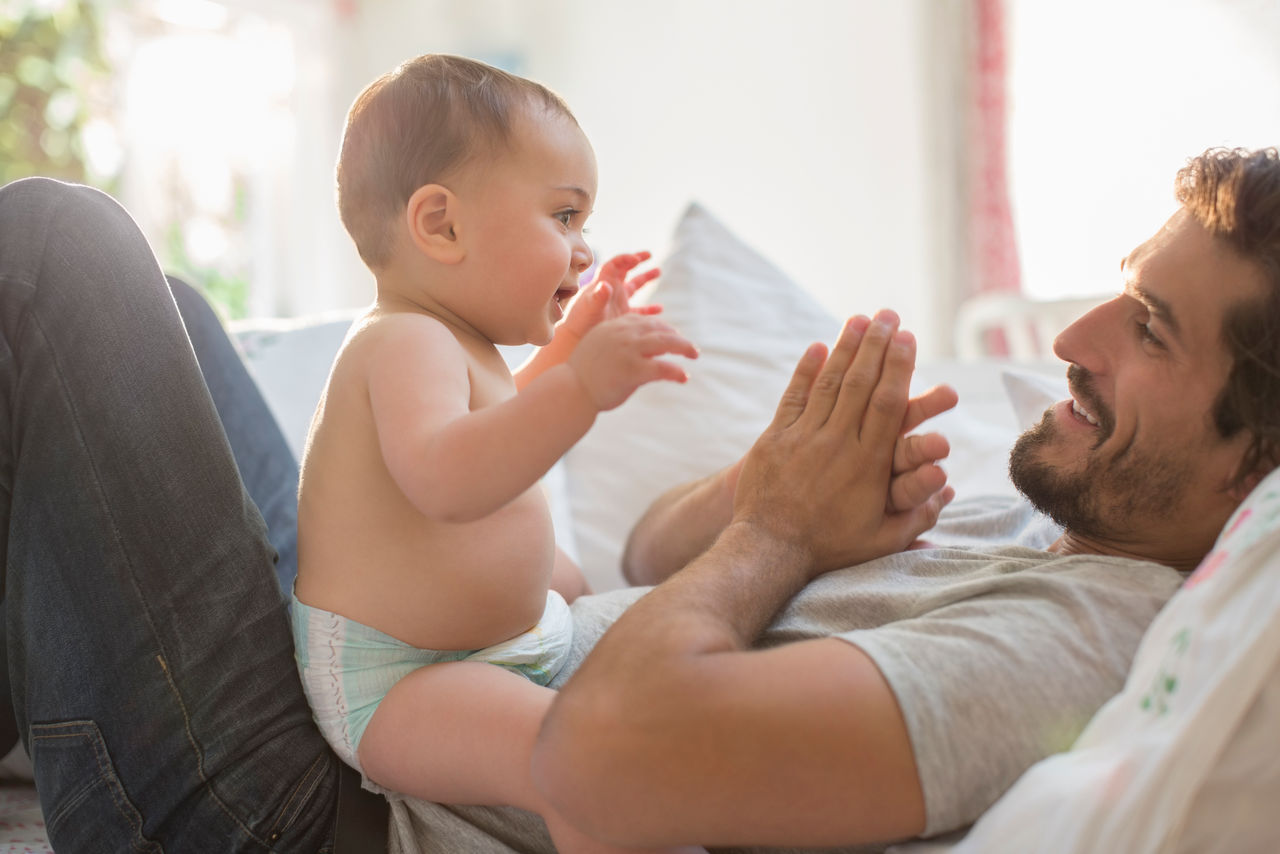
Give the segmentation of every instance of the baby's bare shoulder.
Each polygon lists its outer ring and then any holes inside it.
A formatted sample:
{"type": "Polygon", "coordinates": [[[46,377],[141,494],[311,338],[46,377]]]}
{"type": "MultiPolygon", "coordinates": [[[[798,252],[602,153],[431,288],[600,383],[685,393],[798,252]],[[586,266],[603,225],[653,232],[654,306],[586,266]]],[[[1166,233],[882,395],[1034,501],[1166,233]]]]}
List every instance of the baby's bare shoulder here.
{"type": "Polygon", "coordinates": [[[454,334],[444,322],[430,315],[414,312],[389,312],[372,310],[354,321],[343,346],[357,345],[366,346],[402,346],[420,341],[435,345],[457,344],[454,334]]]}
{"type": "Polygon", "coordinates": [[[334,372],[358,371],[362,373],[381,364],[389,364],[401,367],[414,364],[461,367],[465,361],[465,352],[450,329],[439,320],[428,315],[407,312],[385,313],[370,312],[356,320],[336,356],[334,372]]]}

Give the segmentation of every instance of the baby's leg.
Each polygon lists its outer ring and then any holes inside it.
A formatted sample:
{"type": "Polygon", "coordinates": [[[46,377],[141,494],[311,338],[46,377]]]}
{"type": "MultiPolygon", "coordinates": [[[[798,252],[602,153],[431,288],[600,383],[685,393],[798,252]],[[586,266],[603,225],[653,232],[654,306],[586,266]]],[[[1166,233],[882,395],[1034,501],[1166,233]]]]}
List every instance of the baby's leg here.
{"type": "Polygon", "coordinates": [[[431,665],[418,669],[393,686],[375,712],[359,743],[358,756],[366,776],[381,786],[428,801],[461,804],[502,804],[520,807],[542,815],[560,854],[629,851],[593,841],[561,818],[531,784],[530,755],[541,723],[555,693],[499,666],[467,661],[431,665]]]}

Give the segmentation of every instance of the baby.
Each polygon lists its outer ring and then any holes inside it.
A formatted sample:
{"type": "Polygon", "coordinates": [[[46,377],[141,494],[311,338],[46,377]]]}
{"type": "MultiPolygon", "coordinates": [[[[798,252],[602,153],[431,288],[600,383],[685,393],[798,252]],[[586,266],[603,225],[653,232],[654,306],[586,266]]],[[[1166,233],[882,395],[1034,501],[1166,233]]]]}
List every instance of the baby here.
{"type": "Polygon", "coordinates": [[[318,724],[337,754],[381,788],[439,802],[515,805],[541,813],[560,851],[610,851],[561,819],[530,782],[530,751],[553,692],[545,686],[562,666],[573,636],[567,600],[587,590],[579,569],[557,548],[540,478],[591,426],[598,412],[615,408],[646,382],[687,379],[669,355],[697,357],[693,344],[629,299],[657,271],[627,277],[649,254],[622,255],[607,262],[579,296],[579,279],[594,260],[582,234],[596,194],[597,172],[592,148],[563,101],[540,85],[470,60],[430,54],[410,61],[368,86],[349,111],[337,168],[339,207],[344,224],[376,279],[376,299],[343,342],[311,426],[302,467],[299,501],[299,569],[292,612],[300,672],[318,724]],[[524,366],[511,373],[495,345],[539,345],[524,366]]]}

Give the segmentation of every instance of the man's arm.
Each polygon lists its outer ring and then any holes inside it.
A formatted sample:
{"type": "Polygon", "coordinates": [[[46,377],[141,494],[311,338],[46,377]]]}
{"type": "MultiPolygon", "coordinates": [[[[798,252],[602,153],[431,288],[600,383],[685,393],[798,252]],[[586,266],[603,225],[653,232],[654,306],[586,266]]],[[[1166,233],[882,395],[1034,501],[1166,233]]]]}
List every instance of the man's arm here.
{"type": "Polygon", "coordinates": [[[647,585],[659,583],[706,551],[732,519],[733,496],[741,461],[704,478],[677,486],[657,498],[636,524],[628,537],[621,560],[622,575],[631,585],[647,585]]]}
{"type": "Polygon", "coordinates": [[[789,599],[815,575],[903,548],[935,521],[951,490],[943,489],[904,513],[887,509],[895,441],[904,418],[915,345],[888,313],[870,328],[864,318],[848,324],[828,360],[817,345],[802,358],[772,423],[742,463],[730,521],[708,551],[636,603],[609,631],[555,700],[534,753],[534,779],[563,813],[589,833],[619,844],[837,844],[910,836],[924,828],[923,798],[903,717],[884,678],[862,651],[837,639],[814,640],[756,652],[749,645],[789,599]]]}

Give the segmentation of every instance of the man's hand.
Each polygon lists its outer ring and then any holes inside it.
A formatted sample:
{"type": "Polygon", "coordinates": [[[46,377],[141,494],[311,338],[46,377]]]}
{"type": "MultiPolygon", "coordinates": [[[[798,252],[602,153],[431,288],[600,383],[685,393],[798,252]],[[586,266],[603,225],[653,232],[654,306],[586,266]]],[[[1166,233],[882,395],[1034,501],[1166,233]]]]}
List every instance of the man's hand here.
{"type": "MultiPolygon", "coordinates": [[[[630,583],[640,585],[655,584],[667,578],[705,551],[726,527],[733,516],[733,500],[745,456],[728,467],[695,482],[679,485],[656,499],[630,533],[622,559],[624,575],[630,583]]],[[[946,485],[946,475],[937,463],[949,455],[949,442],[938,433],[910,434],[923,423],[957,405],[956,390],[940,384],[909,400],[894,450],[893,474],[888,495],[888,514],[906,512],[933,499],[946,485]]]]}
{"type": "Polygon", "coordinates": [[[614,256],[599,267],[593,279],[571,302],[557,334],[567,334],[580,341],[590,330],[603,321],[629,314],[653,315],[662,311],[658,305],[633,306],[630,301],[637,291],[660,275],[659,269],[651,268],[627,279],[628,273],[651,257],[648,250],[614,256]]]}
{"type": "Polygon", "coordinates": [[[909,333],[897,331],[897,315],[882,310],[873,322],[861,317],[848,321],[829,357],[821,344],[812,345],[800,361],[770,425],[744,459],[734,496],[734,519],[730,524],[743,523],[806,554],[805,562],[813,575],[901,550],[932,525],[953,493],[936,480],[943,473],[928,461],[941,439],[922,438],[894,452],[907,415],[909,381],[914,368],[915,342],[909,333]],[[904,469],[896,495],[889,490],[896,463],[904,469]]]}
{"type": "MultiPolygon", "coordinates": [[[[946,474],[937,464],[949,455],[950,448],[948,440],[940,433],[914,434],[910,432],[924,422],[953,408],[959,400],[954,389],[946,385],[938,385],[909,400],[900,435],[894,447],[893,476],[890,486],[887,510],[891,513],[905,512],[926,501],[946,485],[946,474]]],[[[734,494],[745,456],[721,472],[723,488],[730,498],[734,494]]]]}

